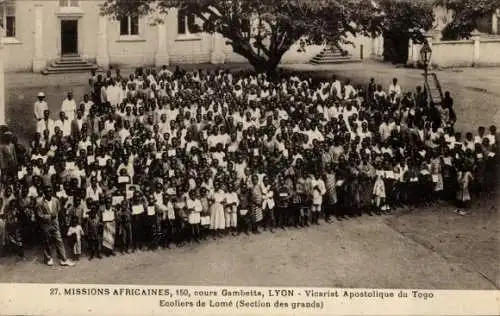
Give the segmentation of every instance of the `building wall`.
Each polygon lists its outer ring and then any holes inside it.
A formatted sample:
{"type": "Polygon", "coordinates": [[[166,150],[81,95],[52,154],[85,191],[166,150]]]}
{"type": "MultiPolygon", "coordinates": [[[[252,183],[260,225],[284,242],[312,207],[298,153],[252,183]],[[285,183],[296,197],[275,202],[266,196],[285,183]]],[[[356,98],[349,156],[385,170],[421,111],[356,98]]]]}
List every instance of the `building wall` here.
{"type": "MultiPolygon", "coordinates": [[[[154,26],[151,26],[149,19],[145,17],[139,19],[139,36],[120,36],[120,26],[118,21],[109,20],[107,28],[108,52],[110,63],[116,65],[140,65],[149,65],[154,64],[154,58],[157,41],[157,34],[154,26]]],[[[97,52],[97,45],[88,50],[92,55],[90,56],[95,56],[97,52]]],[[[98,34],[95,30],[92,34],[98,34]]]]}
{"type": "Polygon", "coordinates": [[[9,39],[5,38],[3,39],[4,51],[4,66],[6,71],[13,70],[28,70],[31,68],[34,45],[33,35],[34,23],[34,4],[21,2],[17,4],[16,11],[16,35],[15,39],[9,39]]]}
{"type": "Polygon", "coordinates": [[[489,39],[487,40],[480,40],[479,45],[479,57],[477,63],[478,66],[500,66],[500,39],[493,40],[489,39]]]}
{"type": "MultiPolygon", "coordinates": [[[[481,38],[480,34],[471,38],[471,40],[449,41],[440,41],[429,39],[431,45],[432,51],[431,65],[434,67],[444,68],[459,67],[470,67],[474,66],[478,67],[487,66],[500,66],[500,54],[497,53],[500,51],[500,39],[481,38]]],[[[420,59],[419,52],[422,45],[411,44],[410,49],[413,53],[412,63],[415,64],[420,59]]]]}

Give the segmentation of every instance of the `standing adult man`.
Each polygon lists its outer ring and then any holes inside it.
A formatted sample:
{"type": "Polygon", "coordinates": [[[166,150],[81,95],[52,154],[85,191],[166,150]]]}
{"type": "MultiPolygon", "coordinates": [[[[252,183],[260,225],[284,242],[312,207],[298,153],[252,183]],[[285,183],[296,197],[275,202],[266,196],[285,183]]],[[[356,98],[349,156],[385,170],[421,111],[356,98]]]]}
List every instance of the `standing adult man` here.
{"type": "Polygon", "coordinates": [[[402,94],[401,86],[398,84],[398,80],[397,78],[393,78],[392,84],[389,85],[389,95],[395,94],[397,98],[400,98],[402,94]]]}
{"type": "Polygon", "coordinates": [[[37,122],[37,133],[38,133],[43,136],[45,130],[48,130],[49,134],[51,137],[54,133],[54,122],[50,117],[50,112],[47,108],[43,113],[42,119],[37,122]]]}
{"type": "Polygon", "coordinates": [[[61,111],[65,112],[67,118],[71,121],[75,118],[75,113],[77,109],[77,105],[74,99],[73,98],[73,93],[68,91],[67,98],[62,102],[61,111]]]}
{"type": "Polygon", "coordinates": [[[335,96],[339,99],[342,99],[342,87],[341,83],[334,74],[332,77],[330,92],[330,95],[334,95],[335,96]]]}
{"type": "Polygon", "coordinates": [[[48,105],[46,101],[45,100],[45,96],[44,92],[39,92],[37,98],[37,100],[34,104],[34,116],[37,122],[43,119],[45,110],[48,110],[48,105]]]}
{"type": "Polygon", "coordinates": [[[357,92],[355,88],[352,85],[350,81],[351,80],[346,80],[346,84],[344,86],[344,98],[345,100],[352,99],[356,96],[357,92]]]}
{"type": "Polygon", "coordinates": [[[52,266],[54,263],[52,256],[51,243],[54,243],[62,266],[74,266],[73,262],[67,259],[66,253],[60,230],[58,217],[61,207],[58,199],[53,196],[53,192],[51,186],[46,186],[44,190],[44,195],[37,209],[37,215],[43,236],[43,241],[44,245],[43,254],[47,265],[52,266]]]}
{"type": "Polygon", "coordinates": [[[54,128],[57,127],[62,131],[63,135],[63,137],[67,137],[71,135],[71,127],[72,121],[68,120],[65,113],[60,111],[59,120],[55,121],[54,124],[54,128]]]}

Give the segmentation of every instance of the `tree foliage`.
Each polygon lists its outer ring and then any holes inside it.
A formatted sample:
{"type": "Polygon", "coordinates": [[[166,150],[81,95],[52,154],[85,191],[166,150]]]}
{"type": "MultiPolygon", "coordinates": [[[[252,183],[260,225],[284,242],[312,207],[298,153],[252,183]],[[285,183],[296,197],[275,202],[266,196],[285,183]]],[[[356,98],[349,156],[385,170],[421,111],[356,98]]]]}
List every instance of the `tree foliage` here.
{"type": "Polygon", "coordinates": [[[432,28],[434,20],[433,5],[429,1],[407,0],[401,0],[397,1],[391,0],[381,0],[381,6],[386,14],[386,18],[383,23],[384,29],[384,34],[389,37],[397,39],[411,39],[420,43],[425,39],[425,33],[432,28]]]}
{"type": "Polygon", "coordinates": [[[451,40],[468,39],[474,30],[478,29],[480,20],[484,18],[489,18],[496,9],[500,8],[500,0],[439,0],[434,4],[442,6],[453,11],[453,18],[451,22],[445,26],[442,32],[442,36],[444,40],[451,40]]]}
{"type": "Polygon", "coordinates": [[[408,56],[408,41],[412,40],[415,42],[420,43],[425,40],[425,33],[432,27],[434,19],[433,6],[429,1],[407,0],[381,0],[380,5],[385,13],[384,23],[382,24],[384,37],[384,58],[395,63],[407,62],[408,56]]]}
{"type": "MultiPolygon", "coordinates": [[[[132,14],[147,15],[153,13],[166,14],[170,9],[175,8],[195,15],[200,23],[189,30],[212,33],[217,32],[229,40],[234,52],[246,58],[257,71],[275,70],[285,52],[297,41],[302,40],[309,44],[349,44],[348,37],[362,35],[378,35],[386,31],[388,26],[383,10],[374,0],[107,0],[102,9],[102,14],[108,15],[119,18],[132,14]]],[[[420,26],[419,20],[412,17],[410,22],[420,26]]],[[[397,14],[397,17],[408,17],[411,13],[397,14]]],[[[392,13],[396,8],[387,6],[392,13]]]]}

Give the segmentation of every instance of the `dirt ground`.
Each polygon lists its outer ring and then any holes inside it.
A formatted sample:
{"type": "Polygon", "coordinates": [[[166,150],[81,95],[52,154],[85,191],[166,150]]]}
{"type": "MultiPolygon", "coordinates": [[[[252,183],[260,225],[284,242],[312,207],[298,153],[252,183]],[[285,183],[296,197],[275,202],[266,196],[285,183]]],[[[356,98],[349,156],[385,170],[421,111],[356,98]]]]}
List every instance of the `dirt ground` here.
{"type": "Polygon", "coordinates": [[[304,286],[327,287],[456,289],[470,289],[483,290],[500,288],[499,257],[499,200],[495,199],[474,206],[466,217],[454,213],[452,207],[444,205],[412,211],[400,210],[391,215],[361,217],[297,230],[292,228],[272,234],[268,232],[258,235],[231,237],[214,241],[209,240],[179,248],[142,252],[90,261],[83,257],[74,268],[48,267],[42,263],[39,251],[32,251],[25,262],[9,256],[0,261],[0,282],[122,284],[140,284],[155,285],[166,284],[252,286],[304,286]]]}

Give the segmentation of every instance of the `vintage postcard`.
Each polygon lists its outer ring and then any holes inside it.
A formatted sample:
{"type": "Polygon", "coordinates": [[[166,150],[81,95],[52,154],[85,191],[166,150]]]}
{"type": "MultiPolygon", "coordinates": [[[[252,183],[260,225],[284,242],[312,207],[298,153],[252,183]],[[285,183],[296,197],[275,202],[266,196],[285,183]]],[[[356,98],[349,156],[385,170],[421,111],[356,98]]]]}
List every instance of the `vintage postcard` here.
{"type": "Polygon", "coordinates": [[[500,163],[500,53],[500,1],[491,0],[0,0],[0,313],[7,315],[222,315],[500,315],[500,163]]]}

